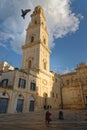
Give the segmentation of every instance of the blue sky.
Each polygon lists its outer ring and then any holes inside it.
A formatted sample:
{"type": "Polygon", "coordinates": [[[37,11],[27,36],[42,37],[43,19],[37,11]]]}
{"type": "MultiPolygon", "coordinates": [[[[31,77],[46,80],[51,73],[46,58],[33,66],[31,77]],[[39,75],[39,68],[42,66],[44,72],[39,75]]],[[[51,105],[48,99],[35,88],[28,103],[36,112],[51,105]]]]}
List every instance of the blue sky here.
{"type": "Polygon", "coordinates": [[[85,0],[43,0],[45,1],[39,0],[2,0],[4,1],[0,1],[0,61],[6,61],[15,67],[16,67],[20,68],[21,66],[22,57],[21,46],[24,44],[25,40],[26,31],[25,30],[27,27],[30,21],[30,15],[36,6],[39,5],[43,6],[45,15],[46,15],[47,24],[49,35],[49,46],[51,50],[50,63],[50,69],[59,73],[64,73],[69,72],[74,70],[77,64],[81,62],[83,62],[87,63],[87,6],[87,1],[85,0]],[[22,7],[24,9],[28,8],[32,9],[31,13],[27,14],[26,18],[24,21],[21,16],[21,11],[22,7]]]}
{"type": "Polygon", "coordinates": [[[87,1],[85,0],[84,1],[80,0],[74,0],[71,5],[71,7],[72,11],[76,13],[76,14],[80,14],[84,17],[80,20],[79,29],[74,33],[70,33],[62,38],[59,38],[55,40],[56,43],[54,49],[53,47],[52,51],[51,60],[52,58],[51,66],[55,68],[52,68],[56,70],[56,64],[58,68],[58,70],[57,68],[58,72],[63,72],[74,71],[75,67],[76,69],[77,64],[81,63],[82,62],[87,63],[87,28],[86,30],[87,26],[87,9],[86,4],[87,6],[87,1]],[[54,64],[54,63],[56,63],[55,67],[54,64]]]}

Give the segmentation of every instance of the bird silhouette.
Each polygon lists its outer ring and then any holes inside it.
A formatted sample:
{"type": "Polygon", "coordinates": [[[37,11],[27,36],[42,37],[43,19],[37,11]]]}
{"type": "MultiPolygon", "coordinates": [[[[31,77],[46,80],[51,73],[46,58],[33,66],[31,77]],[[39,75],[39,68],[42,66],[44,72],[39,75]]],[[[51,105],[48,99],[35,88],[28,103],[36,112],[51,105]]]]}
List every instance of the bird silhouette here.
{"type": "Polygon", "coordinates": [[[22,19],[25,19],[25,16],[29,11],[30,13],[31,9],[27,9],[25,10],[21,9],[22,15],[20,15],[24,18],[22,19]]]}

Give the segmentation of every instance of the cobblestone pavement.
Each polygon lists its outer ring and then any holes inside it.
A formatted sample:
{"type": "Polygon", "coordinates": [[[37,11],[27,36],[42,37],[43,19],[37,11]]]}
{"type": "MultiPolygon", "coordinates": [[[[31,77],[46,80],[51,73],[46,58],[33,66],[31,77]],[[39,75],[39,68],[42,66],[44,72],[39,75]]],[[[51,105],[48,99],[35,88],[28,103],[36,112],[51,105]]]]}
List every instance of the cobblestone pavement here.
{"type": "Polygon", "coordinates": [[[87,120],[69,120],[66,118],[63,120],[59,120],[56,118],[51,118],[54,120],[48,125],[46,125],[44,119],[44,113],[31,113],[27,114],[27,113],[25,114],[12,114],[0,115],[0,130],[87,130],[87,120]]]}
{"type": "Polygon", "coordinates": [[[60,122],[62,121],[58,121],[56,122],[52,122],[48,125],[47,125],[43,122],[38,122],[26,123],[28,124],[21,122],[23,123],[13,123],[7,124],[9,123],[4,123],[0,124],[0,130],[87,130],[87,122],[86,121],[82,122],[68,122],[64,121],[60,122]]]}

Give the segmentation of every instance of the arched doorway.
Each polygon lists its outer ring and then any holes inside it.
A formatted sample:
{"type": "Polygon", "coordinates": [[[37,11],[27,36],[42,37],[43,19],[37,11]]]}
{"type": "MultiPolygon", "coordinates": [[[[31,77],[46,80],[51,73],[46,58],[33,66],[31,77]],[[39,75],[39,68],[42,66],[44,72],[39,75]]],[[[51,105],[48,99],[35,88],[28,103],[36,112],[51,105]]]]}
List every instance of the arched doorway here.
{"type": "Polygon", "coordinates": [[[47,109],[47,97],[48,97],[47,93],[44,93],[43,96],[43,103],[44,109],[47,109]]]}
{"type": "Polygon", "coordinates": [[[24,99],[22,95],[20,94],[18,97],[17,101],[16,112],[19,113],[23,111],[23,109],[24,99]]]}
{"type": "Polygon", "coordinates": [[[33,97],[30,97],[29,104],[29,109],[30,113],[32,111],[34,111],[34,105],[35,101],[33,97]]]}

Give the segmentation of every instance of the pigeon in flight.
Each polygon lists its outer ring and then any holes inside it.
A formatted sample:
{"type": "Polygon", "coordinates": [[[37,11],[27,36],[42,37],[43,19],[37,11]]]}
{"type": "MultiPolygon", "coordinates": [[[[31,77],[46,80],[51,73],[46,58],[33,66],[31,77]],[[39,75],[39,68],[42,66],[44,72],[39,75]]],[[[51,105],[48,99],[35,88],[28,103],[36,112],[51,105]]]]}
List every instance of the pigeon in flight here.
{"type": "Polygon", "coordinates": [[[24,18],[22,19],[25,19],[25,16],[29,11],[30,13],[31,9],[27,9],[25,10],[21,9],[22,15],[20,15],[24,18]]]}

